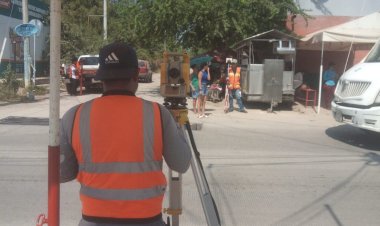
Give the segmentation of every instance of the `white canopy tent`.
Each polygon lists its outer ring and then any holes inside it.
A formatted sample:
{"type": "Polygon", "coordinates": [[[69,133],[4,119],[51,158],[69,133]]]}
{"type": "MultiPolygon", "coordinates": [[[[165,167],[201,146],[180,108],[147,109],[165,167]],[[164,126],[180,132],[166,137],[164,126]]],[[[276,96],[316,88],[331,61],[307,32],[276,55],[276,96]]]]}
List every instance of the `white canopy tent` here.
{"type": "Polygon", "coordinates": [[[320,112],[321,98],[322,85],[323,63],[323,55],[325,48],[330,51],[335,51],[348,50],[350,53],[353,43],[375,43],[380,37],[380,12],[376,12],[360,18],[347,22],[343,24],[320,30],[316,32],[310,34],[303,38],[301,43],[299,45],[299,49],[310,50],[321,50],[320,78],[319,79],[318,108],[318,113],[320,112]],[[325,43],[328,43],[327,48],[325,47],[325,43]]]}

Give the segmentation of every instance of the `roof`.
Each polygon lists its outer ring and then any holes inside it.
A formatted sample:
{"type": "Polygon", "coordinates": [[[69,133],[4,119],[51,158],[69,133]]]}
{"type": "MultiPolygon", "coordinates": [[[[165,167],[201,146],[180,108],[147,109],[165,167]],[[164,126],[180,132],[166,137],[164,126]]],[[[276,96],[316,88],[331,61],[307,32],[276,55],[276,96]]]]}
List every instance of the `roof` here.
{"type": "Polygon", "coordinates": [[[293,32],[296,36],[301,36],[303,37],[314,32],[334,26],[342,24],[352,20],[356,19],[360,17],[344,16],[335,16],[329,15],[317,16],[313,16],[313,18],[309,18],[305,19],[304,17],[300,16],[293,17],[294,15],[289,14],[286,22],[286,26],[288,30],[293,32]]]}
{"type": "Polygon", "coordinates": [[[250,37],[246,38],[239,42],[233,45],[233,47],[237,49],[242,45],[247,42],[252,41],[274,40],[282,40],[287,39],[294,40],[298,40],[298,38],[289,34],[287,34],[278,30],[274,29],[268,31],[254,35],[250,37]]]}
{"type": "Polygon", "coordinates": [[[368,15],[345,23],[335,26],[317,31],[306,36],[302,41],[314,43],[321,42],[344,42],[367,43],[375,43],[380,37],[380,12],[376,12],[368,15]]]}

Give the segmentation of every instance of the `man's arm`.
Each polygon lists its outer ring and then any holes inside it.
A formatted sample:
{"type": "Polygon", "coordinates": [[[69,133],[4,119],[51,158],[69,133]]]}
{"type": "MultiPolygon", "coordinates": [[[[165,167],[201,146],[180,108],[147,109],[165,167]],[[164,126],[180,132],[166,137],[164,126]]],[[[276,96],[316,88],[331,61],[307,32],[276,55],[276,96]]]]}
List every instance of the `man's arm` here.
{"type": "Polygon", "coordinates": [[[322,77],[322,81],[324,82],[328,80],[329,74],[329,70],[327,70],[323,72],[322,77]]]}
{"type": "Polygon", "coordinates": [[[199,71],[198,74],[198,83],[199,89],[202,89],[202,83],[201,85],[202,77],[202,71],[199,71]]]}
{"type": "Polygon", "coordinates": [[[75,179],[77,175],[78,171],[78,162],[71,144],[72,130],[74,122],[75,115],[79,105],[72,108],[67,112],[63,116],[61,121],[60,136],[60,182],[62,183],[70,181],[75,179]]]}
{"type": "Polygon", "coordinates": [[[170,112],[164,107],[160,105],[161,114],[163,125],[163,155],[166,162],[169,168],[180,173],[186,172],[190,165],[191,155],[191,150],[189,145],[186,140],[185,135],[182,129],[177,124],[173,118],[170,112]]]}
{"type": "Polygon", "coordinates": [[[193,86],[191,82],[189,83],[191,84],[189,84],[193,92],[194,90],[195,92],[195,87],[193,86]]]}

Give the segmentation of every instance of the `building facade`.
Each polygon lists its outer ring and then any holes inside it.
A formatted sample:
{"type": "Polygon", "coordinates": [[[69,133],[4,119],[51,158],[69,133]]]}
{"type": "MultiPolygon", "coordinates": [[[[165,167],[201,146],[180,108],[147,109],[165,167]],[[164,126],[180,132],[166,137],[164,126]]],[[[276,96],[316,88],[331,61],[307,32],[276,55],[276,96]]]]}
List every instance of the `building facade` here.
{"type": "MultiPolygon", "coordinates": [[[[6,69],[10,63],[12,68],[17,74],[23,74],[24,68],[23,37],[18,36],[14,31],[14,29],[17,25],[22,24],[22,0],[0,0],[0,77],[2,71],[6,69]]],[[[49,28],[45,23],[47,16],[48,18],[49,10],[48,5],[38,0],[29,0],[28,5],[29,21],[33,19],[39,20],[44,24],[38,35],[29,37],[29,44],[30,48],[29,51],[32,62],[36,61],[36,76],[43,76],[48,74],[48,61],[47,57],[49,28]]]]}
{"type": "MultiPolygon", "coordinates": [[[[299,15],[289,15],[287,22],[287,29],[300,37],[304,37],[308,34],[348,22],[367,15],[380,11],[380,0],[294,0],[295,3],[309,15],[313,18],[306,19],[299,15]]],[[[336,69],[339,75],[363,59],[374,44],[355,44],[354,42],[352,50],[332,51],[324,51],[324,56],[323,65],[325,69],[330,62],[336,63],[336,69]]],[[[297,50],[296,67],[296,71],[304,73],[304,80],[315,89],[318,85],[320,64],[321,64],[321,51],[316,50],[312,51],[308,50],[297,50]]]]}

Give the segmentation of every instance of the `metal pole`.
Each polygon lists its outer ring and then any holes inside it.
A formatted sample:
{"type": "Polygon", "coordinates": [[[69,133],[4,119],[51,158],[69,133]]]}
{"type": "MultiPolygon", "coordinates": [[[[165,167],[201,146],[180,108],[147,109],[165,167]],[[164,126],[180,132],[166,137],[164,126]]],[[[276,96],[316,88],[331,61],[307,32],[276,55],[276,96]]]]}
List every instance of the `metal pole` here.
{"type": "Polygon", "coordinates": [[[16,47],[17,43],[16,40],[13,40],[12,43],[14,50],[13,48],[14,57],[13,55],[14,69],[13,67],[15,74],[16,72],[16,65],[17,67],[16,60],[16,47]]]}
{"type": "Polygon", "coordinates": [[[353,45],[353,42],[351,42],[350,47],[348,53],[348,54],[345,65],[343,73],[344,72],[345,72],[347,68],[348,62],[350,55],[353,45]]]}
{"type": "Polygon", "coordinates": [[[60,76],[59,72],[60,68],[60,52],[61,30],[61,0],[51,0],[50,7],[50,74],[50,93],[49,132],[49,146],[48,159],[49,163],[48,180],[48,226],[59,226],[59,213],[60,195],[59,172],[59,129],[60,95],[59,90],[60,80],[60,76]]]}
{"type": "Polygon", "coordinates": [[[33,86],[37,85],[36,84],[35,82],[36,66],[36,53],[35,55],[36,51],[35,52],[36,45],[35,40],[36,34],[34,34],[33,37],[33,52],[34,50],[33,57],[33,86]]]}
{"type": "MultiPolygon", "coordinates": [[[[30,85],[30,71],[29,52],[29,39],[28,37],[24,37],[24,79],[25,89],[28,89],[30,85]]],[[[22,6],[23,22],[24,24],[28,23],[29,19],[28,18],[28,0],[22,0],[22,6]]]]}
{"type": "Polygon", "coordinates": [[[0,63],[1,63],[4,51],[6,42],[7,40],[6,36],[3,41],[2,47],[0,53],[0,63]]]}
{"type": "Polygon", "coordinates": [[[107,39],[107,0],[104,0],[103,5],[103,21],[104,37],[105,42],[107,39]]]}
{"type": "Polygon", "coordinates": [[[318,103],[317,114],[319,114],[321,105],[321,98],[322,88],[323,72],[323,60],[324,46],[323,37],[322,35],[322,40],[321,57],[320,71],[319,82],[319,86],[318,99],[318,103]]]}

